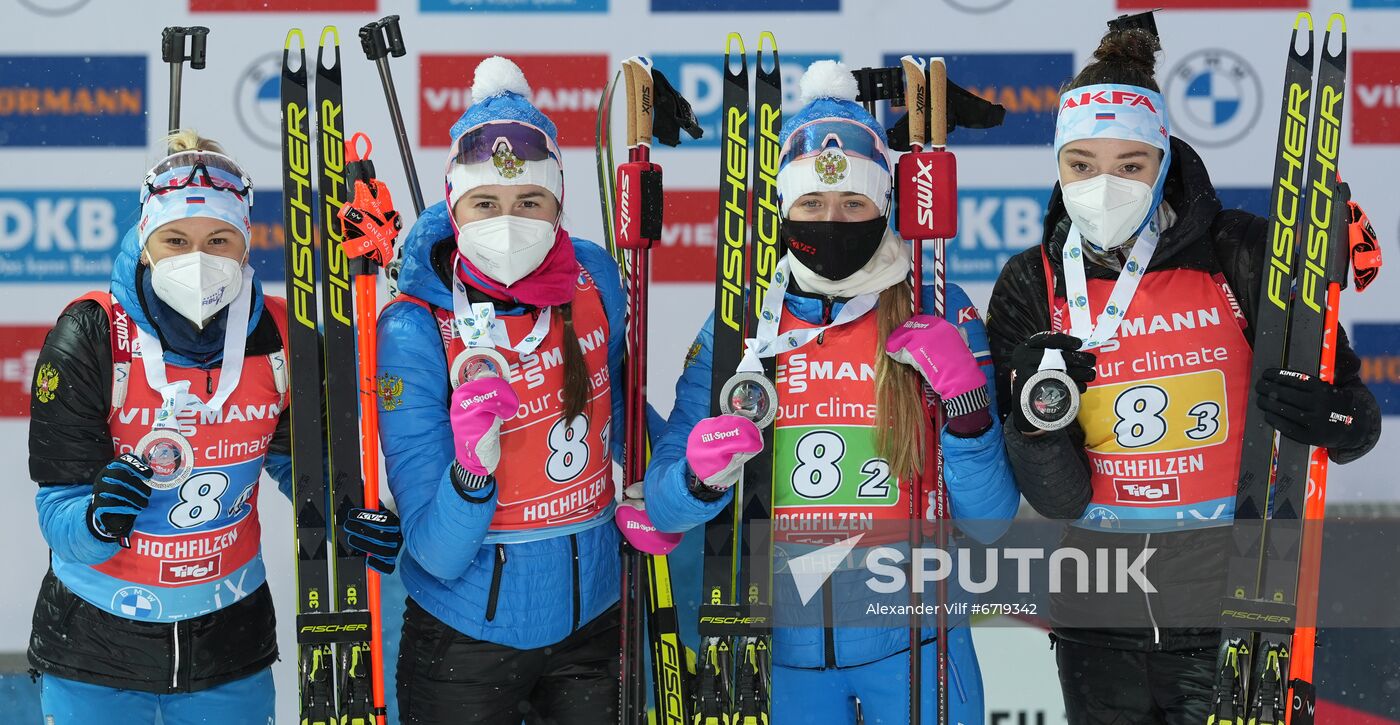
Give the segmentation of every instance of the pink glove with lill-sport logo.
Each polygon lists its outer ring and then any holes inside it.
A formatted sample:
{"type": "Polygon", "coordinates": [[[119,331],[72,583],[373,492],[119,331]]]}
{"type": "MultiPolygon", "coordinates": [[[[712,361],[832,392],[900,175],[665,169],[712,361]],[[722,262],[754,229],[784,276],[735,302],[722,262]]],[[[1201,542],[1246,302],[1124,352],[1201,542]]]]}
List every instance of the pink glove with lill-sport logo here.
{"type": "Polygon", "coordinates": [[[950,420],[989,409],[990,401],[986,388],[987,382],[959,329],[947,320],[931,315],[916,315],[910,317],[903,325],[891,332],[886,343],[886,352],[896,361],[914,367],[941,399],[946,416],[950,420]]]}
{"type": "Polygon", "coordinates": [[[686,454],[688,464],[701,484],[716,492],[726,491],[736,483],[743,464],[763,450],[763,440],[758,427],[749,419],[735,415],[721,415],[700,420],[688,436],[686,454]]]}
{"type": "Polygon", "coordinates": [[[521,403],[508,382],[498,377],[491,376],[468,381],[455,390],[452,397],[450,416],[454,439],[455,458],[464,470],[479,476],[488,476],[493,473],[500,459],[500,429],[503,421],[515,417],[521,403]]]}

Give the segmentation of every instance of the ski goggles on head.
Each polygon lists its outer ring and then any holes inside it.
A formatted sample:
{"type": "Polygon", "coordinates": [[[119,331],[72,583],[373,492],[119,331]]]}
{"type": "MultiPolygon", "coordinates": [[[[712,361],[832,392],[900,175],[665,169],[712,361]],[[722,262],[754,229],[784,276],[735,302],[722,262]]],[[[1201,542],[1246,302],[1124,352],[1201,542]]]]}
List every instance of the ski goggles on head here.
{"type": "Polygon", "coordinates": [[[166,157],[156,164],[147,174],[141,193],[140,201],[143,205],[153,196],[190,188],[207,188],[213,190],[230,192],[245,200],[249,207],[253,204],[253,186],[249,177],[234,160],[222,154],[206,151],[182,151],[166,157]]]}
{"type": "Polygon", "coordinates": [[[517,163],[521,161],[542,161],[553,157],[557,162],[560,157],[559,152],[548,135],[534,126],[514,121],[503,121],[484,124],[464,133],[454,144],[454,151],[451,164],[470,165],[492,161],[498,163],[517,163]]]}
{"type": "Polygon", "coordinates": [[[781,158],[788,163],[804,158],[818,155],[835,145],[846,155],[871,160],[888,172],[889,167],[884,144],[871,129],[858,122],[836,119],[821,119],[799,127],[790,134],[782,149],[781,158]]]}

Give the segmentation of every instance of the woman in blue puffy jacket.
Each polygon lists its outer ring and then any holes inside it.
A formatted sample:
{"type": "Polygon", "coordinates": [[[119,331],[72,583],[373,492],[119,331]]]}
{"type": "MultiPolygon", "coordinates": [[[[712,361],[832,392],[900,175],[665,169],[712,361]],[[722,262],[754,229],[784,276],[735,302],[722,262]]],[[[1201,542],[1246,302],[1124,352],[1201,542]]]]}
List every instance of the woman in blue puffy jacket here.
{"type": "Polygon", "coordinates": [[[379,323],[379,391],[381,441],[391,488],[402,519],[405,548],[402,570],[408,596],[398,674],[399,715],[404,723],[592,723],[616,720],[618,647],[619,541],[613,518],[612,456],[622,420],[623,301],[618,271],[607,251],[562,230],[563,173],[554,124],[530,103],[526,78],[512,62],[493,56],[476,68],[471,106],[452,128],[453,150],[446,172],[446,201],[426,209],[401,246],[400,296],[383,311],[379,323]]]}
{"type": "MultiPolygon", "coordinates": [[[[862,526],[856,560],[877,544],[901,545],[907,538],[910,484],[921,467],[925,419],[919,387],[926,382],[940,395],[946,416],[940,442],[953,515],[979,538],[994,538],[1006,524],[974,525],[973,520],[1004,522],[1014,516],[1019,500],[1005,457],[991,399],[993,385],[985,329],[964,291],[947,286],[946,320],[928,315],[910,316],[910,247],[889,228],[892,177],[881,127],[855,100],[856,82],[844,65],[827,60],[813,65],[801,82],[805,108],[784,121],[778,188],[786,253],[779,263],[762,314],[779,324],[759,325],[752,350],[776,350],[779,410],[774,432],[773,541],[781,556],[846,540],[862,526]]],[[[840,569],[806,599],[780,566],[774,571],[772,722],[855,722],[857,700],[866,724],[909,722],[908,612],[886,619],[866,614],[869,603],[907,603],[907,594],[877,595],[864,585],[872,573],[861,566],[840,569]]],[[[684,531],[725,511],[743,463],[763,448],[759,429],[747,419],[729,415],[710,417],[713,319],[701,329],[677,386],[677,401],[646,477],[646,511],[660,531],[684,531]]],[[[980,674],[965,621],[950,631],[949,704],[954,723],[983,722],[980,674]]],[[[922,721],[933,722],[935,629],[924,628],[922,721]]],[[[923,309],[932,309],[933,286],[924,286],[923,309]]]]}

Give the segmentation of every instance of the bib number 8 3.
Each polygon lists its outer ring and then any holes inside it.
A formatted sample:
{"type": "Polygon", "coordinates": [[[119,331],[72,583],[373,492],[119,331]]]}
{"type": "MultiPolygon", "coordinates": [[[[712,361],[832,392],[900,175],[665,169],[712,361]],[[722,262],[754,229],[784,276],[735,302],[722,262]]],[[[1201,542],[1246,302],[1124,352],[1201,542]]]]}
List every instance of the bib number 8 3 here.
{"type": "MultiPolygon", "coordinates": [[[[1170,407],[1170,397],[1164,389],[1155,385],[1137,385],[1122,391],[1114,401],[1113,407],[1116,418],[1113,432],[1119,446],[1128,449],[1137,449],[1156,444],[1170,432],[1168,422],[1164,415],[1170,407]]],[[[1185,413],[1192,426],[1179,431],[1191,441],[1204,441],[1213,437],[1220,431],[1220,405],[1212,401],[1205,401],[1196,404],[1185,413]]]]}

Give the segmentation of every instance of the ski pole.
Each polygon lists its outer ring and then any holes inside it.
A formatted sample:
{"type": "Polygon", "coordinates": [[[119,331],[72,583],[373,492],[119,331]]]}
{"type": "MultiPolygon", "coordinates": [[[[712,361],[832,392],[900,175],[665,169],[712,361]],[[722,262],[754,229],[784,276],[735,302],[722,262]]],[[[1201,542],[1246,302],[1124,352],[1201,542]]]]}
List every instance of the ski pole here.
{"type": "MultiPolygon", "coordinates": [[[[916,315],[924,312],[922,302],[924,240],[931,240],[934,248],[933,315],[946,318],[943,240],[956,234],[956,165],[954,156],[946,151],[947,115],[946,92],[946,68],[941,57],[926,61],[906,55],[900,60],[904,75],[904,102],[908,112],[910,151],[901,157],[896,168],[896,183],[901,202],[897,223],[900,236],[911,241],[913,249],[913,310],[916,315]]],[[[941,549],[947,546],[946,523],[948,503],[942,481],[942,459],[937,436],[941,425],[941,406],[930,389],[923,389],[928,423],[924,445],[928,458],[920,470],[917,485],[911,486],[910,515],[910,554],[922,541],[922,517],[919,506],[933,492],[935,544],[941,549]]],[[[922,594],[911,580],[910,597],[912,611],[910,628],[911,722],[918,722],[921,715],[922,649],[922,594]]],[[[947,723],[947,598],[946,581],[936,582],[936,636],[938,695],[938,723],[947,723]]]]}
{"type": "Polygon", "coordinates": [[[359,31],[362,46],[367,58],[375,63],[379,74],[411,196],[416,214],[421,215],[425,207],[424,200],[401,110],[388,61],[389,56],[403,57],[406,53],[398,15],[389,15],[365,25],[359,31]]]}
{"type": "MultiPolygon", "coordinates": [[[[643,481],[647,441],[646,406],[647,311],[649,279],[649,249],[662,233],[662,169],[649,160],[653,123],[651,61],[635,56],[623,62],[623,74],[626,82],[628,162],[617,168],[615,243],[627,257],[628,277],[626,287],[628,303],[627,345],[628,355],[625,368],[625,436],[623,464],[625,485],[643,481]]],[[[641,670],[644,656],[640,598],[644,586],[640,553],[625,542],[623,546],[621,617],[621,722],[625,725],[647,724],[646,696],[641,670]]]]}
{"type": "MultiPolygon", "coordinates": [[[[946,201],[942,208],[931,215],[937,228],[933,229],[932,239],[934,250],[934,315],[946,319],[946,268],[945,239],[956,235],[956,170],[954,158],[946,149],[947,124],[947,71],[943,58],[936,57],[929,60],[930,146],[936,157],[943,162],[940,180],[944,182],[934,197],[946,201]]],[[[933,484],[935,497],[935,547],[946,551],[948,544],[948,519],[952,516],[943,474],[943,461],[938,437],[942,421],[942,405],[933,405],[929,440],[930,461],[936,466],[931,472],[926,465],[924,473],[924,485],[933,484]]],[[[936,608],[935,615],[936,636],[937,724],[946,725],[950,722],[949,701],[948,591],[946,578],[940,578],[935,587],[936,608]]],[[[915,269],[921,269],[923,263],[921,249],[915,269]]]]}
{"type": "MultiPolygon", "coordinates": [[[[354,278],[359,384],[360,428],[365,509],[376,510],[379,506],[379,448],[376,393],[377,351],[377,289],[379,268],[392,259],[394,240],[401,226],[387,187],[375,178],[374,166],[369,156],[373,146],[366,134],[357,133],[345,142],[347,200],[339,213],[346,231],[342,247],[349,260],[349,272],[354,278]],[[365,147],[362,154],[356,149],[362,139],[365,147]]],[[[379,573],[371,569],[366,572],[371,636],[371,672],[373,707],[379,725],[385,724],[385,707],[380,584],[379,573]]]]}
{"type": "Polygon", "coordinates": [[[169,64],[170,77],[169,100],[169,131],[174,134],[180,127],[180,109],[182,74],[185,61],[189,61],[192,70],[204,69],[206,64],[206,44],[209,28],[201,26],[169,26],[163,29],[161,43],[163,62],[169,64]]]}

